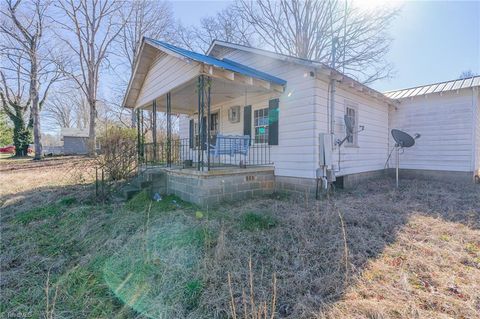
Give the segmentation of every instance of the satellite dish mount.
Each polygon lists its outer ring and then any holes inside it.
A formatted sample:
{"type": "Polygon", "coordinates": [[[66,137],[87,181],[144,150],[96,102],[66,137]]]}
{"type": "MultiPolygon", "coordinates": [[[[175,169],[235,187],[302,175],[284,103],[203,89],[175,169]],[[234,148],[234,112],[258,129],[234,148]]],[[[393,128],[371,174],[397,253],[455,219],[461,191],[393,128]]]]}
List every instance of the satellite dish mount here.
{"type": "Polygon", "coordinates": [[[365,130],[365,127],[362,125],[360,125],[358,130],[356,132],[355,129],[355,119],[352,118],[345,114],[344,119],[346,130],[346,135],[342,140],[338,139],[336,140],[335,144],[341,147],[348,139],[352,137],[357,133],[361,132],[365,130]]]}
{"type": "MultiPolygon", "coordinates": [[[[394,149],[396,150],[396,186],[398,189],[399,185],[399,168],[400,164],[399,157],[401,153],[400,154],[401,149],[403,151],[404,148],[408,148],[414,146],[415,144],[415,140],[419,138],[420,138],[421,135],[417,133],[413,137],[407,133],[397,129],[392,129],[391,132],[392,136],[395,141],[394,149]]],[[[389,156],[390,157],[391,155],[391,151],[389,156]]]]}

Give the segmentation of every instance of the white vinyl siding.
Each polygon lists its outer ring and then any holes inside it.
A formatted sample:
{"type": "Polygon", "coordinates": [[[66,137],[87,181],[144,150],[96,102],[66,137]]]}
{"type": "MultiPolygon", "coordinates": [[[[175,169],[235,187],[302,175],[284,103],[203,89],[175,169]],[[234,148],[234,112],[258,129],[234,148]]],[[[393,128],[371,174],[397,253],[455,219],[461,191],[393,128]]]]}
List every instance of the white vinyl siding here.
{"type": "MultiPolygon", "coordinates": [[[[339,176],[371,171],[382,170],[384,166],[388,153],[388,105],[385,103],[339,84],[336,88],[335,105],[335,139],[343,139],[346,135],[346,130],[344,122],[344,117],[347,105],[355,106],[357,110],[357,127],[362,126],[366,128],[357,134],[357,143],[358,147],[352,147],[344,144],[341,148],[336,147],[332,155],[333,162],[337,177],[339,176]]],[[[317,80],[317,84],[315,92],[315,97],[317,105],[317,111],[315,114],[317,121],[317,129],[316,136],[321,133],[329,133],[328,127],[329,117],[328,100],[329,102],[328,86],[328,82],[321,80],[317,80]]]]}
{"type": "Polygon", "coordinates": [[[476,99],[476,109],[475,126],[474,128],[476,144],[475,142],[475,167],[476,175],[477,173],[480,177],[480,92],[478,88],[474,90],[473,89],[474,99],[475,101],[476,99]]]}
{"type": "Polygon", "coordinates": [[[391,108],[390,117],[391,128],[396,128],[407,132],[412,135],[416,133],[421,134],[414,147],[408,149],[401,155],[400,162],[401,168],[414,169],[456,171],[474,171],[472,166],[473,128],[474,107],[472,101],[472,90],[463,90],[459,92],[454,91],[418,97],[402,100],[396,110],[391,108]]]}
{"type": "Polygon", "coordinates": [[[296,64],[290,63],[256,54],[239,50],[234,50],[223,57],[281,78],[287,81],[286,88],[284,94],[270,93],[262,96],[252,97],[247,93],[247,98],[243,97],[233,101],[231,105],[241,105],[241,122],[233,124],[228,122],[227,108],[221,118],[221,123],[228,123],[227,127],[222,128],[224,132],[228,133],[230,129],[236,128],[236,133],[243,133],[243,105],[252,105],[252,134],[254,134],[253,121],[254,111],[263,108],[267,108],[269,99],[279,98],[279,145],[271,146],[270,156],[275,165],[275,174],[279,176],[287,176],[311,178],[315,177],[316,164],[315,159],[317,151],[316,146],[316,139],[314,135],[314,94],[315,79],[309,76],[310,69],[296,64]]]}

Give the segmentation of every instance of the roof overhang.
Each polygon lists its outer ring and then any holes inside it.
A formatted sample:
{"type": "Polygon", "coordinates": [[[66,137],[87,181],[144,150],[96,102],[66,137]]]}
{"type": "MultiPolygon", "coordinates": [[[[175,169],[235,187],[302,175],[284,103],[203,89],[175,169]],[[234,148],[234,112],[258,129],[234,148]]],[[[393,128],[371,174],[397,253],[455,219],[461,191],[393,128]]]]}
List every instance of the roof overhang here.
{"type": "Polygon", "coordinates": [[[325,80],[335,80],[343,84],[347,87],[360,93],[364,94],[391,105],[397,104],[397,102],[384,95],[384,94],[371,88],[364,84],[320,62],[277,53],[270,51],[247,46],[227,42],[218,40],[214,40],[207,51],[207,55],[219,56],[233,50],[240,50],[257,54],[279,60],[301,65],[315,69],[318,78],[325,80]]]}
{"type": "MultiPolygon", "coordinates": [[[[226,59],[221,60],[183,49],[158,41],[144,37],[139,47],[133,73],[132,73],[122,105],[128,108],[132,108],[139,107],[136,102],[154,58],[161,52],[171,55],[188,63],[194,63],[198,65],[198,74],[195,74],[183,83],[179,83],[178,86],[184,86],[194,78],[201,74],[216,78],[247,86],[259,87],[264,89],[282,93],[286,84],[285,80],[226,59]]],[[[167,93],[159,91],[156,95],[159,97],[167,93]]],[[[169,89],[174,90],[176,87],[169,89]]]]}

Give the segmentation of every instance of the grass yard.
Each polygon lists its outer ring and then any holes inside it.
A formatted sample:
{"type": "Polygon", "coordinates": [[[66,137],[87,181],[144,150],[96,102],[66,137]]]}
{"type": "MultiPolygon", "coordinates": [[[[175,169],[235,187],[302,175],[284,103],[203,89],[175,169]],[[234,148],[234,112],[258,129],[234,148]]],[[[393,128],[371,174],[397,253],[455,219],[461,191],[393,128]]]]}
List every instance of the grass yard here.
{"type": "Polygon", "coordinates": [[[294,198],[282,194],[235,204],[226,204],[215,210],[202,210],[170,195],[155,203],[143,192],[126,203],[98,204],[92,201],[92,174],[83,158],[56,158],[40,163],[24,160],[0,160],[1,247],[0,318],[236,318],[264,318],[251,313],[273,314],[277,318],[480,318],[480,186],[409,180],[403,181],[400,191],[394,190],[394,182],[388,179],[371,181],[353,190],[339,191],[329,200],[316,201],[294,198]]]}

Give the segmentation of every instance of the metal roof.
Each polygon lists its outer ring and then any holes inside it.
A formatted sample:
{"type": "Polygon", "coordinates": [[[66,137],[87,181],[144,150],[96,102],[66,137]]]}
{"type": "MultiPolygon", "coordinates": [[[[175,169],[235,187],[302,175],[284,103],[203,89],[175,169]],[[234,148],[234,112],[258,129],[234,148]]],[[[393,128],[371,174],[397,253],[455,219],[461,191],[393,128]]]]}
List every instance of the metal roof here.
{"type": "Polygon", "coordinates": [[[480,76],[475,76],[463,79],[459,79],[426,85],[410,88],[392,91],[382,93],[389,98],[394,99],[400,99],[433,93],[437,93],[451,91],[468,88],[476,87],[480,86],[480,76]]]}
{"type": "Polygon", "coordinates": [[[281,85],[285,85],[287,82],[284,80],[266,73],[226,59],[222,60],[209,56],[184,49],[178,47],[165,42],[149,38],[144,39],[154,45],[160,46],[168,51],[178,54],[186,58],[199,62],[214,66],[245,75],[277,84],[281,85]]]}

